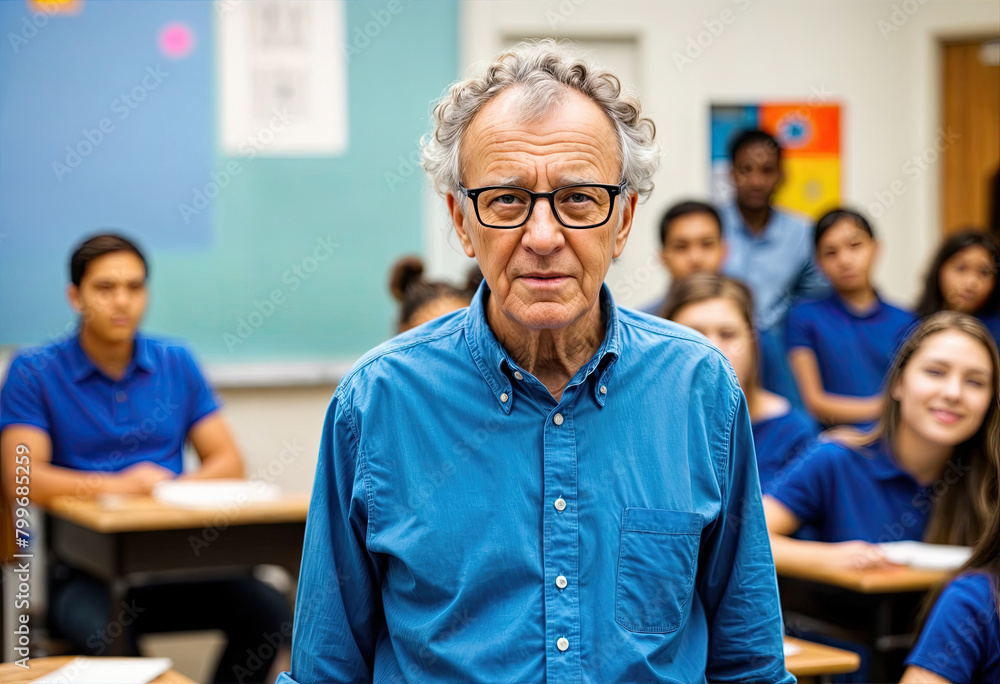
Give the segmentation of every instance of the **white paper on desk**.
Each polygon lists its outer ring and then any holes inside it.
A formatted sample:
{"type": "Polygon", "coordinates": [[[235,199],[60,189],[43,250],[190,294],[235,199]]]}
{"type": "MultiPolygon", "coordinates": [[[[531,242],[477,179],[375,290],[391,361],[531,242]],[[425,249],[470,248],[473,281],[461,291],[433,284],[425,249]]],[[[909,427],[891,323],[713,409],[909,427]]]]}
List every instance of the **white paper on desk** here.
{"type": "Polygon", "coordinates": [[[147,684],[172,668],[171,658],[100,658],[78,657],[62,667],[33,681],[34,684],[147,684]]]}
{"type": "Polygon", "coordinates": [[[948,571],[957,569],[971,557],[972,547],[930,544],[913,541],[899,541],[879,544],[880,549],[891,562],[919,569],[948,571]]]}
{"type": "Polygon", "coordinates": [[[155,499],[163,503],[190,509],[209,509],[233,505],[238,506],[254,503],[278,501],[281,497],[281,490],[276,486],[258,481],[227,479],[207,479],[200,480],[163,481],[155,485],[152,494],[155,499]]]}
{"type": "Polygon", "coordinates": [[[787,642],[783,642],[783,653],[785,658],[797,655],[801,653],[802,649],[799,645],[787,642]]]}

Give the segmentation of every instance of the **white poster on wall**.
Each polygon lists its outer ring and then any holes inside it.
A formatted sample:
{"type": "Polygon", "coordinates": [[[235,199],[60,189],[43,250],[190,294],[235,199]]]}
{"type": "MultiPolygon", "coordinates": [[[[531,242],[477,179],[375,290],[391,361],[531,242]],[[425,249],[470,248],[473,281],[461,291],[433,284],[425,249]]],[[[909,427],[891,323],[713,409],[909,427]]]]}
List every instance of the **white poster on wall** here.
{"type": "Polygon", "coordinates": [[[348,146],[346,61],[341,48],[345,33],[345,3],[341,0],[216,0],[220,134],[224,154],[230,156],[334,156],[344,154],[348,146]]]}

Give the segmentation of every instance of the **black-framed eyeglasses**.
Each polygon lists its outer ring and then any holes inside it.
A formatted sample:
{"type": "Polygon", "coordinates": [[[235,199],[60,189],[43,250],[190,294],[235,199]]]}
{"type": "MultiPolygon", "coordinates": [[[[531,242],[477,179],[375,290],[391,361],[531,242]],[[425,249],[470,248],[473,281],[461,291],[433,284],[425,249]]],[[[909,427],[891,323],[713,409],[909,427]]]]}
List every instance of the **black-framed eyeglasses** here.
{"type": "Polygon", "coordinates": [[[492,186],[470,189],[460,184],[459,191],[472,200],[478,221],[484,226],[499,229],[511,229],[520,227],[529,220],[536,202],[540,198],[548,200],[555,216],[561,225],[574,229],[594,228],[605,224],[611,217],[616,196],[624,193],[628,183],[624,181],[617,185],[589,183],[564,186],[549,192],[535,193],[523,188],[508,186],[492,186]]]}

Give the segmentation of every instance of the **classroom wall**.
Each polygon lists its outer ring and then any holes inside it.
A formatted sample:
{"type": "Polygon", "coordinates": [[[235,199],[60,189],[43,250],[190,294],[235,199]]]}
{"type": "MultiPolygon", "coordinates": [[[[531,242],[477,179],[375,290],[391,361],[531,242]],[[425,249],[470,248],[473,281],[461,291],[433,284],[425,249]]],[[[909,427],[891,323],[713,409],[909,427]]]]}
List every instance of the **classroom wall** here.
{"type": "MultiPolygon", "coordinates": [[[[811,0],[628,0],[548,0],[536,2],[506,0],[502,2],[463,2],[459,4],[459,71],[491,57],[515,37],[555,35],[614,45],[621,49],[607,61],[629,65],[656,126],[665,157],[653,196],[639,211],[629,246],[607,279],[620,302],[638,305],[652,299],[666,287],[666,277],[652,258],[656,245],[656,223],[664,208],[682,196],[707,196],[709,188],[708,109],[709,103],[828,97],[843,104],[843,197],[872,215],[886,245],[876,275],[886,296],[908,304],[917,294],[919,276],[938,239],[940,165],[931,164],[917,175],[904,173],[904,164],[935,143],[940,118],[938,44],[941,38],[997,33],[1000,7],[994,0],[811,0]],[[692,42],[726,10],[734,17],[690,63],[678,68],[673,54],[684,54],[692,42]],[[871,207],[895,184],[905,190],[876,217],[871,207]]],[[[274,379],[237,388],[240,372],[217,372],[209,366],[246,459],[248,471],[292,490],[310,489],[323,419],[334,385],[330,375],[319,385],[273,386],[274,379]]],[[[424,186],[419,212],[423,222],[423,248],[431,274],[463,277],[469,261],[461,252],[446,220],[443,201],[424,186]]],[[[348,31],[379,2],[352,7],[348,31]]],[[[391,312],[382,308],[388,337],[391,312]]],[[[424,181],[408,176],[406,186],[424,181]]]]}

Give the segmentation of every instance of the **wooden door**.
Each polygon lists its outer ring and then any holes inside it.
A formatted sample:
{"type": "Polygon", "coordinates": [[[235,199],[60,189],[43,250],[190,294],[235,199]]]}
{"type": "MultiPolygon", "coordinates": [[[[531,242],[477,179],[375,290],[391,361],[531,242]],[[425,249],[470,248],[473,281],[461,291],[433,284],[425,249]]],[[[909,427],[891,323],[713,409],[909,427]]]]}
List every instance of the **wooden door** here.
{"type": "MultiPolygon", "coordinates": [[[[1000,167],[1000,59],[1000,42],[994,38],[990,40],[972,40],[943,43],[943,125],[936,138],[934,147],[943,156],[943,233],[947,235],[963,227],[972,226],[988,229],[994,201],[994,181],[1000,167]]],[[[934,155],[929,148],[924,151],[924,158],[934,155]]]]}

